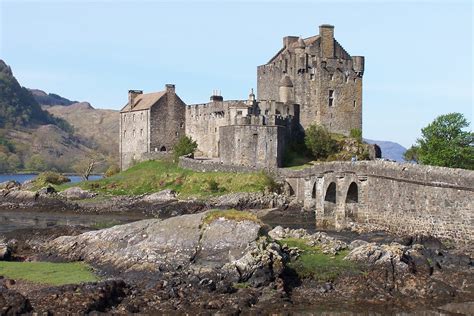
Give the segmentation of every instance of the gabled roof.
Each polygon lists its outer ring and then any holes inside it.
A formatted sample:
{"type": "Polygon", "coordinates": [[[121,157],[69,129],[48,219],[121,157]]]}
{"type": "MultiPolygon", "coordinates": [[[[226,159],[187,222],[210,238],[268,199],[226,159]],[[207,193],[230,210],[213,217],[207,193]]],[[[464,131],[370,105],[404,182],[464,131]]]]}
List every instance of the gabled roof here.
{"type": "Polygon", "coordinates": [[[294,42],[289,45],[289,47],[284,47],[279,50],[267,63],[268,64],[272,62],[281,54],[286,50],[290,48],[294,49],[295,48],[301,48],[305,46],[310,46],[316,42],[320,37],[320,35],[316,35],[304,39],[300,38],[299,39],[299,40],[294,42]]]}
{"type": "Polygon", "coordinates": [[[131,107],[129,103],[128,103],[122,108],[121,112],[137,111],[149,109],[163,97],[166,93],[166,91],[163,91],[159,92],[144,94],[140,94],[135,97],[133,106],[131,107]]]}

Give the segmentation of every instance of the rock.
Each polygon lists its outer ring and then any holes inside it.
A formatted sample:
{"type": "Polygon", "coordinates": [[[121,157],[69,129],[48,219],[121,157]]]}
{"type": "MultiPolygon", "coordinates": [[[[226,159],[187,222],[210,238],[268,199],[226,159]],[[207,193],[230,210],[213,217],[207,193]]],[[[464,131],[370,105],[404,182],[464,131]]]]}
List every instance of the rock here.
{"type": "Polygon", "coordinates": [[[0,242],[0,260],[9,260],[11,256],[12,251],[10,246],[6,243],[2,242],[0,242]]]}
{"type": "Polygon", "coordinates": [[[8,200],[27,201],[34,201],[36,200],[38,196],[36,192],[21,190],[18,190],[14,191],[9,191],[5,196],[8,200]]]}
{"type": "Polygon", "coordinates": [[[48,195],[52,194],[57,193],[56,189],[52,186],[48,185],[49,186],[44,187],[37,191],[37,192],[40,196],[44,195],[48,195]]]}
{"type": "Polygon", "coordinates": [[[3,280],[0,284],[0,315],[19,315],[33,311],[29,300],[19,293],[6,287],[3,283],[8,282],[8,280],[3,280]]]}
{"type": "Polygon", "coordinates": [[[202,219],[205,213],[179,216],[163,220],[156,219],[144,220],[97,231],[90,231],[74,237],[68,236],[59,237],[47,244],[46,251],[52,255],[71,260],[83,260],[100,265],[110,265],[115,268],[125,270],[180,271],[187,268],[192,264],[219,267],[232,260],[240,258],[248,244],[256,239],[260,228],[259,224],[248,221],[241,221],[217,220],[202,228],[202,219]]]}
{"type": "Polygon", "coordinates": [[[259,231],[261,227],[258,223],[249,220],[241,221],[237,221],[220,218],[206,225],[202,229],[202,236],[200,246],[200,250],[195,258],[198,264],[200,261],[211,262],[220,266],[228,262],[242,257],[248,245],[258,239],[259,231]]]}
{"type": "Polygon", "coordinates": [[[278,207],[283,208],[287,207],[290,202],[289,198],[287,196],[274,193],[269,193],[265,194],[260,192],[255,192],[251,193],[233,193],[221,196],[209,200],[209,206],[217,208],[229,208],[246,209],[269,208],[273,208],[278,207]]]}
{"type": "Polygon", "coordinates": [[[65,197],[70,200],[81,199],[86,199],[95,197],[98,194],[83,189],[79,187],[71,187],[59,193],[61,195],[65,197]]]}
{"type": "Polygon", "coordinates": [[[12,181],[7,181],[0,183],[0,189],[11,190],[13,190],[20,189],[21,185],[19,182],[10,180],[12,181]]]}
{"type": "Polygon", "coordinates": [[[367,241],[361,240],[355,240],[351,242],[348,248],[351,250],[361,246],[367,245],[368,243],[367,241]]]}
{"type": "Polygon", "coordinates": [[[157,202],[161,203],[165,202],[169,202],[177,200],[175,191],[168,189],[165,190],[147,195],[141,199],[143,202],[152,203],[157,203],[157,202]]]}
{"type": "Polygon", "coordinates": [[[393,266],[393,268],[400,272],[407,272],[409,267],[404,256],[409,248],[394,242],[393,243],[380,245],[375,243],[368,243],[355,248],[347,255],[345,259],[348,260],[356,261],[372,265],[386,265],[393,266]]]}
{"type": "Polygon", "coordinates": [[[474,310],[474,302],[464,302],[462,303],[452,303],[446,304],[437,308],[440,310],[455,314],[464,315],[472,315],[472,314],[474,310]]]}
{"type": "Polygon", "coordinates": [[[335,238],[329,236],[323,232],[317,232],[313,234],[309,234],[305,229],[296,229],[282,228],[281,226],[277,226],[267,234],[272,238],[276,240],[281,240],[287,238],[292,238],[305,240],[308,244],[312,246],[316,246],[320,247],[323,253],[334,254],[348,247],[346,243],[335,238]]]}

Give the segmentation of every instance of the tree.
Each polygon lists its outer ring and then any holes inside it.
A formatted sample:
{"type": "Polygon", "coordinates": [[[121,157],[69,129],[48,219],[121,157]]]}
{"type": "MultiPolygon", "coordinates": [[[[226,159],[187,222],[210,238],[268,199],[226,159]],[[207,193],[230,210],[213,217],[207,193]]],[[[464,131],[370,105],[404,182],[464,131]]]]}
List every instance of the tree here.
{"type": "Polygon", "coordinates": [[[438,117],[431,123],[421,130],[423,136],[418,139],[416,144],[410,148],[409,154],[414,153],[419,163],[430,165],[449,167],[455,168],[474,169],[474,132],[463,130],[469,126],[469,123],[461,113],[449,113],[451,114],[442,115],[438,117]]]}
{"type": "Polygon", "coordinates": [[[19,169],[21,166],[21,161],[17,154],[10,154],[8,158],[8,162],[9,168],[11,171],[15,171],[19,169]]]}
{"type": "Polygon", "coordinates": [[[193,154],[197,148],[197,142],[195,141],[190,137],[186,136],[182,136],[178,141],[178,142],[174,147],[173,152],[174,150],[174,159],[176,163],[180,157],[186,155],[193,154]]]}
{"type": "Polygon", "coordinates": [[[403,155],[405,161],[412,161],[417,162],[419,161],[418,154],[418,147],[416,146],[412,146],[408,149],[407,149],[403,155]]]}
{"type": "Polygon", "coordinates": [[[90,176],[94,171],[96,167],[104,161],[104,160],[94,156],[92,156],[80,161],[73,165],[73,169],[81,176],[83,180],[88,181],[88,180],[90,176]]]}
{"type": "Polygon", "coordinates": [[[330,155],[338,151],[338,145],[337,141],[333,139],[327,129],[322,126],[316,125],[310,125],[306,132],[305,137],[305,145],[310,151],[316,159],[326,159],[330,155]]]}
{"type": "Polygon", "coordinates": [[[47,165],[44,159],[41,155],[37,154],[35,154],[31,156],[26,163],[26,168],[30,170],[31,171],[44,171],[47,169],[47,165]]]}

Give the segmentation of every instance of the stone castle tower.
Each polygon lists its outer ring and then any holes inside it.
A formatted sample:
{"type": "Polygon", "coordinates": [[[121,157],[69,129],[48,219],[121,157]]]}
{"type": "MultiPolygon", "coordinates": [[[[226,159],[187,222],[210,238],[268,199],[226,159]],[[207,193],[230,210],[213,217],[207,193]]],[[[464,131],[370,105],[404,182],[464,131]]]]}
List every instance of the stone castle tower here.
{"type": "Polygon", "coordinates": [[[300,122],[304,130],[314,123],[325,126],[331,132],[348,135],[352,129],[362,129],[362,80],[364,69],[364,56],[350,56],[334,38],[334,27],[330,25],[320,25],[319,34],[305,39],[293,36],[283,37],[283,46],[268,63],[257,68],[258,101],[269,100],[277,100],[284,103],[300,105],[300,122]]]}

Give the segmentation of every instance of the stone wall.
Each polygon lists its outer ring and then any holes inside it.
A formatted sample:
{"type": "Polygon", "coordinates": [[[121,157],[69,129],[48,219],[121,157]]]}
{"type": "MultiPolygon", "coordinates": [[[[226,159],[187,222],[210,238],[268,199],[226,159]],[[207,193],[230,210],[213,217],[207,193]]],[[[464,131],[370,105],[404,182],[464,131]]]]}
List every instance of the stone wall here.
{"type": "Polygon", "coordinates": [[[171,151],[179,139],[181,137],[185,135],[185,126],[186,122],[185,115],[186,104],[175,94],[173,85],[172,90],[167,92],[165,96],[160,99],[158,103],[151,108],[150,119],[150,152],[165,151],[171,151]]]}
{"type": "Polygon", "coordinates": [[[386,230],[399,234],[428,234],[436,237],[452,239],[461,242],[472,242],[474,238],[474,172],[466,170],[376,161],[374,162],[338,162],[318,164],[311,168],[297,171],[279,169],[279,176],[286,180],[291,190],[306,207],[316,211],[317,225],[328,225],[342,228],[352,221],[367,227],[386,230]],[[358,203],[347,203],[350,184],[356,185],[358,203]],[[334,203],[328,197],[332,182],[335,186],[336,195],[334,203]]]}
{"type": "Polygon", "coordinates": [[[205,159],[194,159],[186,157],[179,157],[179,165],[180,167],[200,172],[256,172],[262,169],[248,166],[244,166],[230,165],[224,164],[215,160],[205,159]]]}
{"type": "Polygon", "coordinates": [[[247,115],[248,107],[245,103],[245,101],[233,100],[226,101],[214,101],[203,104],[188,105],[186,108],[186,134],[198,143],[198,150],[206,157],[218,157],[219,153],[219,127],[234,124],[234,119],[237,114],[237,108],[242,112],[241,115],[243,116],[247,115]]]}
{"type": "Polygon", "coordinates": [[[282,161],[284,152],[285,144],[286,128],[282,126],[256,125],[233,125],[229,126],[223,126],[219,128],[220,138],[220,142],[219,155],[222,162],[229,165],[242,165],[260,168],[276,168],[282,165],[282,161]]]}
{"type": "Polygon", "coordinates": [[[143,110],[141,111],[137,111],[121,113],[120,130],[120,166],[123,171],[131,165],[132,161],[141,161],[141,155],[149,151],[149,120],[150,110],[143,110]]]}

